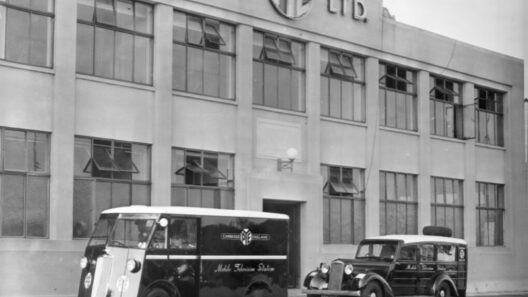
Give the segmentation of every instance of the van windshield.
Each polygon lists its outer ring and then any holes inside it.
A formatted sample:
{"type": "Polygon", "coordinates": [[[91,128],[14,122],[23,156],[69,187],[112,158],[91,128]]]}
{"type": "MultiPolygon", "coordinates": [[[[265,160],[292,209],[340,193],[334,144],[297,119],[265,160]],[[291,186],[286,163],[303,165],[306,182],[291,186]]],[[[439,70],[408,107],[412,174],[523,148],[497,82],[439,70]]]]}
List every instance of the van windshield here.
{"type": "Polygon", "coordinates": [[[155,219],[137,218],[121,218],[116,221],[114,229],[109,239],[108,244],[112,246],[132,248],[137,248],[146,249],[148,240],[153,230],[155,225],[155,219]]]}
{"type": "Polygon", "coordinates": [[[356,255],[356,259],[377,259],[386,261],[390,261],[394,259],[397,245],[397,243],[393,242],[364,242],[358,246],[357,254],[356,255]]]}
{"type": "Polygon", "coordinates": [[[106,217],[102,216],[99,220],[96,225],[93,233],[87,246],[105,245],[116,220],[116,218],[114,217],[106,217]]]}

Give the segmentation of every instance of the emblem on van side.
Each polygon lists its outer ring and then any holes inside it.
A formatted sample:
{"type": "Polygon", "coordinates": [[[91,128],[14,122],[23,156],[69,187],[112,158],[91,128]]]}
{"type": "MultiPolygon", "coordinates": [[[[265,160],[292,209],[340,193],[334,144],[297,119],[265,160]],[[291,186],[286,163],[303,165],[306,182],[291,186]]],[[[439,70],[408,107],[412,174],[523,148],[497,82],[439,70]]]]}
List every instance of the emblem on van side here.
{"type": "Polygon", "coordinates": [[[240,233],[221,233],[221,239],[224,240],[240,240],[243,245],[246,246],[250,245],[252,241],[269,241],[271,237],[269,234],[264,234],[252,233],[248,228],[244,228],[240,233]]]}
{"type": "Polygon", "coordinates": [[[290,19],[297,19],[301,18],[310,12],[312,5],[312,0],[270,0],[273,6],[277,11],[279,13],[283,16],[290,19]]]}

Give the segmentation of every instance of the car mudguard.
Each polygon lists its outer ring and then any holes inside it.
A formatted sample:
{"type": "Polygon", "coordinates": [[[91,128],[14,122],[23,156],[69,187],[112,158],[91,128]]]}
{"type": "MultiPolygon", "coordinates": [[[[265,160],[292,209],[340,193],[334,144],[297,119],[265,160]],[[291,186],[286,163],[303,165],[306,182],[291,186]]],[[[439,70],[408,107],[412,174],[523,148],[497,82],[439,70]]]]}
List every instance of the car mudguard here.
{"type": "Polygon", "coordinates": [[[311,270],[306,276],[304,280],[303,284],[305,288],[310,288],[310,283],[313,277],[317,276],[319,273],[319,271],[317,270],[311,270]]]}
{"type": "Polygon", "coordinates": [[[394,297],[394,294],[392,289],[388,283],[383,277],[376,273],[372,272],[368,272],[366,273],[361,273],[355,276],[355,278],[357,282],[357,287],[360,289],[364,288],[369,282],[376,281],[380,283],[384,292],[384,296],[390,297],[394,297]]]}
{"type": "Polygon", "coordinates": [[[434,296],[438,288],[442,282],[446,282],[450,287],[453,294],[458,297],[459,296],[458,291],[454,282],[451,278],[450,276],[445,273],[440,273],[440,274],[436,276],[429,286],[429,294],[434,296]]]}
{"type": "Polygon", "coordinates": [[[142,296],[147,296],[149,292],[155,288],[161,288],[167,291],[171,296],[175,297],[179,297],[181,296],[178,289],[175,285],[170,282],[166,280],[157,280],[149,285],[148,287],[144,289],[141,295],[142,296]]]}

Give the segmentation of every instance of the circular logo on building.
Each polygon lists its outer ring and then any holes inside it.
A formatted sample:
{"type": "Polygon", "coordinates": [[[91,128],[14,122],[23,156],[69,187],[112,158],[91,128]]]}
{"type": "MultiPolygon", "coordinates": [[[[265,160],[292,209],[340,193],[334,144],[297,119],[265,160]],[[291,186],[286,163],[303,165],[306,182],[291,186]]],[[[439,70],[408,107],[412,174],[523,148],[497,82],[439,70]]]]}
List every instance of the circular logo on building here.
{"type": "Polygon", "coordinates": [[[297,19],[301,18],[310,12],[312,5],[312,0],[270,0],[275,9],[283,16],[290,19],[297,19]]]}

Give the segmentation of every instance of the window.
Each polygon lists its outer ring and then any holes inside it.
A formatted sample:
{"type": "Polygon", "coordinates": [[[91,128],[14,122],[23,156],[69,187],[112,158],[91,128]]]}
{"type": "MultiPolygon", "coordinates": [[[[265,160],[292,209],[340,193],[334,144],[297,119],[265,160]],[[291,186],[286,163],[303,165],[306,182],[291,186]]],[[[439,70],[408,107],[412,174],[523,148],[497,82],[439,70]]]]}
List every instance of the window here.
{"type": "Polygon", "coordinates": [[[504,243],[503,238],[504,226],[503,228],[504,205],[504,185],[488,183],[476,182],[477,189],[478,203],[476,208],[477,212],[477,246],[502,246],[504,243]]]}
{"type": "Polygon", "coordinates": [[[415,175],[401,173],[387,172],[380,172],[380,235],[391,234],[417,234],[417,183],[415,175]]]}
{"type": "Polygon", "coordinates": [[[417,255],[418,247],[415,245],[409,245],[407,246],[403,246],[400,251],[400,253],[399,260],[410,261],[416,261],[417,259],[417,255]]]}
{"type": "Polygon", "coordinates": [[[430,244],[423,244],[419,246],[420,254],[420,262],[430,262],[435,261],[435,256],[434,245],[430,244]]]}
{"type": "Polygon", "coordinates": [[[197,246],[197,219],[172,218],[169,227],[169,249],[186,250],[196,250],[197,246]]]}
{"type": "Polygon", "coordinates": [[[232,209],[234,208],[234,156],[230,154],[173,148],[172,153],[172,205],[232,209]]]}
{"type": "Polygon", "coordinates": [[[321,49],[321,115],[336,118],[361,122],[365,122],[365,97],[364,88],[365,84],[364,79],[364,59],[360,57],[344,52],[328,49],[321,49]]]}
{"type": "Polygon", "coordinates": [[[46,133],[0,128],[0,237],[47,238],[49,235],[49,195],[50,169],[49,165],[50,155],[49,151],[50,145],[50,136],[46,133]]]}
{"type": "Polygon", "coordinates": [[[415,83],[415,76],[413,71],[398,66],[387,64],[380,64],[380,89],[379,93],[380,107],[380,122],[382,126],[407,130],[417,131],[417,109],[415,83]]]}
{"type": "Polygon", "coordinates": [[[356,244],[365,237],[365,190],[364,169],[325,165],[321,165],[321,173],[323,177],[323,235],[325,244],[356,244]]]}
{"type": "Polygon", "coordinates": [[[37,66],[48,67],[52,67],[53,44],[54,4],[53,0],[27,0],[23,1],[7,0],[0,0],[0,58],[9,61],[37,66]]]}
{"type": "Polygon", "coordinates": [[[477,123],[477,141],[480,143],[500,146],[504,146],[503,133],[504,128],[503,119],[503,101],[502,94],[492,90],[480,87],[475,87],[475,96],[477,123]]]}
{"type": "Polygon", "coordinates": [[[442,262],[455,262],[456,260],[456,248],[455,246],[447,245],[437,245],[437,261],[442,262]]]}
{"type": "Polygon", "coordinates": [[[304,44],[284,37],[268,33],[254,32],[253,49],[253,104],[293,111],[305,112],[305,88],[304,73],[305,61],[304,44]]]}
{"type": "Polygon", "coordinates": [[[464,238],[464,213],[463,190],[463,182],[459,180],[435,177],[431,177],[431,196],[432,200],[431,209],[431,225],[449,227],[453,232],[453,236],[459,238],[464,238]]]}
{"type": "Polygon", "coordinates": [[[77,73],[92,75],[101,77],[144,84],[152,84],[153,36],[153,9],[152,5],[137,1],[125,0],[78,0],[77,11],[78,15],[77,32],[77,73]]]}
{"type": "Polygon", "coordinates": [[[96,221],[101,211],[109,208],[132,205],[150,205],[150,149],[148,145],[120,141],[75,137],[74,175],[73,234],[73,238],[85,238],[89,236],[96,221]]]}
{"type": "Polygon", "coordinates": [[[464,137],[463,132],[463,108],[461,94],[461,84],[457,82],[443,78],[431,76],[430,81],[431,88],[430,93],[430,116],[431,120],[430,124],[431,134],[436,135],[461,139],[464,137]]]}
{"type": "Polygon", "coordinates": [[[173,18],[173,89],[193,93],[229,99],[235,99],[234,85],[235,81],[235,26],[211,19],[175,11],[173,18]]]}

